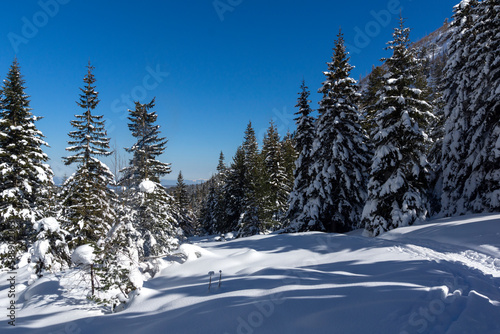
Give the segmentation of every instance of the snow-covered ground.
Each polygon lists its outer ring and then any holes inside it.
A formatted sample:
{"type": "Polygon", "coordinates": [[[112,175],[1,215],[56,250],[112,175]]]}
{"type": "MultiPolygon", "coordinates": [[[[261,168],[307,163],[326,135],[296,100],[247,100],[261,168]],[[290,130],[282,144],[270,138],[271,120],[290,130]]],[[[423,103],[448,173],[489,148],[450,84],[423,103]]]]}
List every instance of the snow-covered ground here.
{"type": "Polygon", "coordinates": [[[8,325],[9,289],[10,273],[0,273],[0,307],[5,314],[0,324],[0,333],[77,333],[309,333],[500,333],[500,214],[466,216],[457,218],[434,220],[421,225],[398,229],[377,238],[366,238],[356,232],[346,235],[316,233],[263,235],[229,241],[214,241],[199,239],[179,249],[187,258],[185,262],[172,262],[153,278],[146,282],[140,292],[124,310],[113,314],[86,300],[79,288],[79,276],[71,271],[41,278],[28,286],[29,273],[21,268],[15,275],[17,306],[15,327],[8,325]],[[210,270],[214,272],[210,291],[208,290],[210,270]],[[217,285],[222,270],[221,287],[217,285]]]}

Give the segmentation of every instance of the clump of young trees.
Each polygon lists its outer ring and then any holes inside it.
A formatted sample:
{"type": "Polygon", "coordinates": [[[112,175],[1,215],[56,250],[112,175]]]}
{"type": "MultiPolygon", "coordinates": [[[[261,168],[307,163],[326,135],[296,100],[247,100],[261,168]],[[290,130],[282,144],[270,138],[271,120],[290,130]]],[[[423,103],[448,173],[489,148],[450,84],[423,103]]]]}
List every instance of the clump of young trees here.
{"type": "Polygon", "coordinates": [[[71,122],[73,129],[69,134],[67,151],[71,154],[63,159],[65,164],[74,166],[76,171],[64,183],[59,190],[54,185],[52,168],[47,164],[48,158],[42,148],[45,144],[42,133],[34,125],[40,118],[33,115],[29,106],[29,98],[25,93],[25,82],[21,74],[18,62],[14,60],[0,93],[0,266],[14,269],[21,263],[31,262],[35,273],[41,277],[46,271],[55,271],[74,266],[80,266],[88,277],[92,300],[102,300],[97,294],[102,291],[107,300],[117,303],[127,299],[130,292],[140,287],[141,282],[133,278],[137,274],[140,263],[163,256],[175,249],[184,235],[180,222],[191,211],[168,194],[164,186],[160,184],[160,177],[170,173],[170,164],[159,161],[158,157],[164,153],[167,140],[161,137],[156,112],[152,111],[155,100],[145,104],[136,101],[134,110],[129,110],[129,128],[136,142],[128,151],[132,154],[129,165],[122,170],[118,189],[113,173],[101,159],[112,154],[103,116],[98,114],[99,94],[96,90],[96,79],[93,73],[94,68],[89,62],[77,104],[81,111],[71,122]],[[72,261],[72,254],[83,246],[87,253],[92,253],[84,263],[72,261]]]}

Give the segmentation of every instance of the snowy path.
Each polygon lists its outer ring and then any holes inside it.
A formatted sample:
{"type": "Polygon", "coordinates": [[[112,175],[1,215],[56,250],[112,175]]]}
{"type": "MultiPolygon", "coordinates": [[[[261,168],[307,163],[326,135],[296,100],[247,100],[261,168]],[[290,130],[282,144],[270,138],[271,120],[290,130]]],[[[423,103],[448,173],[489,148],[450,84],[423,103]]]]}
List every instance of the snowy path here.
{"type": "MultiPolygon", "coordinates": [[[[195,245],[185,245],[182,250],[189,258],[182,264],[174,262],[145,284],[140,294],[124,311],[114,314],[102,314],[83,299],[68,299],[56,279],[44,278],[28,288],[18,318],[15,333],[219,333],[494,333],[500,333],[500,215],[482,215],[436,221],[422,225],[399,229],[374,240],[359,236],[316,233],[258,236],[225,242],[201,242],[195,245]],[[215,271],[212,288],[208,292],[208,271],[215,271]],[[219,270],[222,270],[222,286],[217,288],[219,270]]],[[[5,303],[6,289],[0,284],[0,303],[5,303]]],[[[0,326],[2,334],[8,326],[4,321],[0,326]]],[[[0,279],[3,285],[4,274],[0,274],[0,279]]]]}

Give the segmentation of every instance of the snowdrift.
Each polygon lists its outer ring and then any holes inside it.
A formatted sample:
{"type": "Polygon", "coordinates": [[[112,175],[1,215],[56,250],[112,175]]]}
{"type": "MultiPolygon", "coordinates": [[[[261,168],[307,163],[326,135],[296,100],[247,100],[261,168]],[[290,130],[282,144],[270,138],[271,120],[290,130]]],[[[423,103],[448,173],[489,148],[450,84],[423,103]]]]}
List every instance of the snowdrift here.
{"type": "MultiPolygon", "coordinates": [[[[457,218],[434,220],[421,225],[397,229],[378,238],[367,238],[354,234],[348,235],[316,233],[263,235],[223,242],[216,242],[200,239],[179,249],[186,261],[172,261],[155,277],[146,282],[141,290],[122,312],[106,314],[101,307],[85,299],[85,286],[78,286],[78,279],[72,271],[46,276],[31,283],[27,270],[19,269],[16,275],[16,328],[8,324],[5,315],[0,327],[0,332],[33,333],[320,333],[500,333],[500,214],[466,216],[457,218]],[[214,273],[209,291],[209,271],[214,273]]],[[[7,272],[0,273],[0,304],[5,311],[9,304],[7,272]]]]}

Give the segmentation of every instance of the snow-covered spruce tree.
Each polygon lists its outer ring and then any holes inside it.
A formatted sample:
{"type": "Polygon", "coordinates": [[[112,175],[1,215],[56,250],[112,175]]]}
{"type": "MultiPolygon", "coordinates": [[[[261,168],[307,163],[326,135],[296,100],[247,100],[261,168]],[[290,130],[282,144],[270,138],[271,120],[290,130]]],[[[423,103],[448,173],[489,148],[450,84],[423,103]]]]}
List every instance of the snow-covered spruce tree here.
{"type": "Polygon", "coordinates": [[[66,240],[66,238],[69,233],[60,227],[60,223],[53,217],[47,217],[34,223],[34,228],[37,232],[36,240],[31,250],[31,262],[35,264],[35,271],[38,276],[43,276],[43,271],[56,272],[68,267],[71,265],[70,252],[66,240]]]}
{"type": "Polygon", "coordinates": [[[175,190],[175,199],[178,205],[180,210],[187,210],[189,203],[189,201],[187,191],[187,187],[184,181],[183,174],[182,176],[182,171],[179,171],[177,182],[175,190]]]}
{"type": "Polygon", "coordinates": [[[288,182],[285,167],[285,163],[281,148],[281,144],[278,131],[272,120],[263,140],[263,147],[261,153],[261,158],[264,163],[263,175],[267,181],[262,184],[260,212],[260,216],[262,228],[270,230],[279,227],[281,221],[287,209],[287,200],[290,190],[288,187],[288,182]]]}
{"type": "Polygon", "coordinates": [[[125,223],[115,224],[103,241],[101,246],[95,249],[95,253],[96,261],[94,265],[96,293],[90,298],[99,301],[110,302],[113,311],[118,311],[117,306],[130,300],[130,293],[135,290],[142,287],[142,279],[141,274],[138,269],[138,256],[137,249],[130,244],[128,236],[130,232],[129,227],[125,223]],[[101,291],[103,297],[98,297],[101,291]]]}
{"type": "Polygon", "coordinates": [[[219,157],[219,161],[217,167],[217,174],[211,177],[209,181],[209,190],[207,196],[204,201],[203,206],[201,222],[206,232],[210,234],[230,232],[227,228],[230,228],[226,218],[227,214],[226,212],[225,197],[224,193],[227,175],[227,168],[224,162],[224,156],[222,151],[219,157]]]}
{"type": "Polygon", "coordinates": [[[232,231],[231,227],[228,225],[227,218],[227,214],[224,189],[226,185],[228,169],[225,163],[225,158],[223,153],[221,150],[219,157],[218,165],[216,169],[217,173],[214,178],[214,185],[216,200],[214,209],[213,213],[216,221],[217,230],[223,233],[232,231]]]}
{"type": "Polygon", "coordinates": [[[214,178],[210,178],[207,182],[209,185],[209,189],[208,193],[203,202],[200,218],[200,222],[203,229],[205,233],[212,234],[218,233],[221,229],[216,213],[216,209],[219,203],[218,191],[214,178]]]}
{"type": "Polygon", "coordinates": [[[88,243],[96,243],[103,239],[116,221],[115,205],[117,200],[116,194],[108,187],[114,183],[114,176],[106,165],[97,158],[101,156],[110,156],[109,139],[106,134],[104,117],[92,113],[99,103],[98,94],[95,90],[95,78],[92,72],[94,68],[89,62],[87,68],[87,73],[83,80],[85,85],[81,90],[80,99],[76,104],[83,109],[82,115],[75,115],[76,119],[70,122],[75,129],[69,133],[70,140],[67,142],[70,146],[65,149],[73,154],[63,159],[66,165],[77,164],[77,171],[63,184],[62,197],[62,210],[60,218],[64,229],[71,234],[70,249],[88,243]]]}
{"type": "Polygon", "coordinates": [[[174,193],[175,201],[177,209],[173,211],[178,212],[178,213],[175,217],[179,225],[186,235],[193,235],[197,224],[196,219],[191,209],[192,205],[188,192],[187,185],[185,184],[183,176],[181,170],[178,175],[177,184],[174,193]]]}
{"type": "Polygon", "coordinates": [[[225,232],[236,231],[240,220],[245,210],[245,195],[247,192],[248,185],[246,181],[246,175],[245,154],[243,148],[239,146],[233,158],[233,161],[227,173],[226,181],[223,187],[223,202],[225,205],[225,216],[224,224],[220,225],[220,232],[225,232]]]}
{"type": "Polygon", "coordinates": [[[307,228],[332,232],[345,232],[358,227],[366,195],[367,164],[370,158],[366,143],[367,137],[360,124],[359,117],[358,103],[359,97],[357,93],[356,81],[349,76],[352,67],[349,63],[349,57],[344,44],[343,34],[339,32],[335,45],[332,62],[328,63],[328,71],[325,72],[326,80],[319,92],[323,94],[319,109],[319,116],[316,128],[316,136],[313,145],[312,157],[315,177],[308,190],[312,196],[305,205],[306,216],[310,218],[307,228]]]}
{"type": "MultiPolygon", "coordinates": [[[[295,162],[298,157],[298,153],[295,147],[296,145],[294,135],[288,131],[281,141],[281,154],[283,158],[283,166],[285,171],[286,179],[286,186],[289,193],[292,191],[294,183],[294,178],[295,162]]],[[[287,211],[288,209],[288,203],[287,205],[287,211]]],[[[285,217],[282,218],[285,219],[285,217]]]]}
{"type": "Polygon", "coordinates": [[[255,133],[250,121],[245,131],[244,141],[242,145],[244,156],[244,169],[245,173],[244,178],[245,182],[244,207],[244,211],[240,217],[238,235],[240,237],[257,234],[263,230],[260,219],[259,214],[263,197],[262,194],[262,186],[264,182],[263,161],[259,153],[258,144],[255,133]]]}
{"type": "Polygon", "coordinates": [[[443,97],[444,85],[444,65],[446,64],[447,56],[445,52],[444,54],[435,55],[430,66],[429,87],[431,92],[430,99],[432,103],[434,119],[430,121],[430,126],[428,132],[430,139],[430,145],[428,154],[428,158],[431,169],[429,187],[430,217],[439,214],[441,210],[442,184],[443,180],[442,157],[445,118],[444,115],[444,109],[445,105],[443,97]]]}
{"type": "Polygon", "coordinates": [[[42,149],[42,146],[47,145],[43,139],[43,134],[36,128],[35,122],[41,118],[33,115],[29,106],[29,97],[25,92],[25,82],[22,77],[17,59],[12,64],[0,92],[0,267],[7,267],[14,268],[20,257],[34,241],[36,235],[32,223],[46,216],[48,208],[46,204],[51,196],[53,188],[52,171],[46,163],[49,159],[42,149]]]}
{"type": "Polygon", "coordinates": [[[464,70],[467,66],[468,59],[465,52],[469,52],[468,37],[475,23],[472,12],[477,5],[477,0],[462,1],[454,7],[454,14],[451,26],[457,33],[453,34],[448,51],[449,59],[445,68],[445,89],[444,93],[445,107],[444,113],[445,121],[442,155],[443,181],[443,188],[441,200],[441,211],[443,215],[450,216],[467,213],[463,195],[466,179],[470,172],[464,163],[466,159],[466,134],[469,128],[473,111],[469,108],[471,86],[465,83],[471,81],[470,74],[464,70]]]}
{"type": "Polygon", "coordinates": [[[497,1],[491,0],[485,0],[480,3],[477,13],[479,18],[477,27],[476,40],[471,56],[473,72],[475,92],[471,108],[478,110],[472,122],[473,130],[470,134],[470,140],[473,144],[469,149],[470,155],[468,159],[473,167],[473,172],[466,185],[467,189],[466,195],[470,201],[469,210],[473,212],[500,212],[500,70],[500,13],[500,7],[497,1]]]}
{"type": "Polygon", "coordinates": [[[360,102],[362,109],[363,118],[362,125],[369,135],[371,131],[376,125],[374,119],[377,109],[376,105],[379,99],[377,94],[381,89],[384,83],[384,79],[385,71],[382,65],[377,67],[373,67],[372,71],[369,75],[368,79],[368,83],[362,95],[360,102]]]}
{"type": "Polygon", "coordinates": [[[456,6],[452,26],[457,32],[454,37],[446,68],[446,87],[444,98],[446,103],[445,114],[446,121],[443,148],[443,180],[442,213],[448,215],[483,212],[500,212],[500,95],[498,91],[500,84],[500,38],[498,34],[500,27],[500,8],[496,1],[486,0],[480,2],[472,0],[462,2],[456,6]]]}
{"type": "Polygon", "coordinates": [[[219,159],[218,164],[216,168],[217,172],[217,175],[221,176],[223,179],[227,170],[227,167],[225,163],[225,157],[222,151],[221,150],[219,157],[219,159]]]}
{"type": "Polygon", "coordinates": [[[298,117],[295,119],[297,127],[295,134],[296,151],[300,154],[294,163],[295,167],[293,174],[293,189],[289,196],[288,204],[289,206],[287,214],[286,223],[290,231],[300,231],[305,229],[301,215],[302,215],[304,207],[307,201],[307,190],[312,182],[309,171],[312,167],[312,160],[310,154],[315,136],[315,131],[314,118],[310,115],[312,112],[310,105],[311,101],[309,99],[310,93],[304,81],[302,81],[301,90],[296,107],[300,109],[294,114],[298,117]]]}
{"type": "Polygon", "coordinates": [[[124,191],[127,206],[132,209],[128,217],[141,237],[137,241],[141,258],[162,255],[177,247],[178,243],[177,237],[182,234],[177,228],[178,223],[174,217],[181,215],[176,208],[174,198],[168,194],[166,190],[160,183],[160,177],[171,172],[169,163],[160,162],[157,157],[164,153],[167,139],[160,137],[159,125],[156,125],[157,115],[155,111],[150,111],[154,106],[154,99],[146,105],[135,101],[135,110],[129,110],[130,118],[129,128],[136,140],[135,144],[126,150],[133,154],[128,167],[122,169],[123,177],[120,183],[128,188],[124,191]]]}
{"type": "Polygon", "coordinates": [[[398,227],[411,225],[417,220],[426,218],[428,210],[427,192],[428,188],[428,165],[426,153],[429,138],[426,132],[429,122],[433,118],[430,104],[421,98],[423,88],[418,86],[419,72],[421,68],[420,60],[416,58],[415,51],[409,48],[410,42],[409,35],[410,29],[404,27],[404,20],[400,17],[400,26],[394,29],[393,38],[388,47],[393,53],[391,58],[386,59],[387,74],[385,76],[385,83],[379,93],[378,110],[375,116],[376,127],[372,131],[372,138],[375,152],[372,161],[368,186],[368,198],[363,213],[363,223],[367,232],[371,235],[375,236],[398,227]]]}
{"type": "Polygon", "coordinates": [[[133,208],[134,214],[131,218],[136,230],[140,233],[141,239],[138,241],[139,245],[139,254],[141,258],[154,257],[160,256],[168,253],[177,248],[179,243],[179,239],[182,235],[182,232],[178,226],[180,215],[175,206],[175,200],[167,193],[165,188],[159,183],[149,180],[145,180],[136,187],[131,189],[128,196],[133,196],[129,201],[129,205],[133,208]]]}
{"type": "Polygon", "coordinates": [[[137,185],[143,180],[148,179],[158,183],[161,176],[167,175],[171,172],[170,163],[159,162],[156,158],[162,154],[166,148],[167,141],[164,137],[160,137],[159,125],[155,124],[158,116],[155,111],[148,111],[155,106],[155,98],[149,104],[142,104],[139,102],[135,102],[135,110],[129,110],[130,115],[128,118],[131,122],[127,125],[133,136],[138,141],[130,148],[126,148],[127,152],[132,153],[133,156],[128,167],[124,168],[121,172],[123,173],[123,177],[120,183],[124,185],[137,185]]]}

